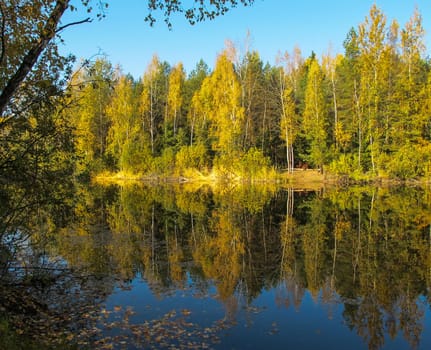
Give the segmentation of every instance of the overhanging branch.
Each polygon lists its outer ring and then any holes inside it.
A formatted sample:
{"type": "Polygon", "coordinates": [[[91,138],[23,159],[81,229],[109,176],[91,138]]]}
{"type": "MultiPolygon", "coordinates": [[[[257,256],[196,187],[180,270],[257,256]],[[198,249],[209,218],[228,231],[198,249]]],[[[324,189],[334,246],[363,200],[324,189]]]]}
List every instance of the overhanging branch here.
{"type": "Polygon", "coordinates": [[[55,33],[59,33],[60,32],[68,27],[77,25],[85,23],[91,23],[92,21],[92,19],[91,18],[87,18],[85,19],[80,21],[72,22],[58,28],[55,33]]]}

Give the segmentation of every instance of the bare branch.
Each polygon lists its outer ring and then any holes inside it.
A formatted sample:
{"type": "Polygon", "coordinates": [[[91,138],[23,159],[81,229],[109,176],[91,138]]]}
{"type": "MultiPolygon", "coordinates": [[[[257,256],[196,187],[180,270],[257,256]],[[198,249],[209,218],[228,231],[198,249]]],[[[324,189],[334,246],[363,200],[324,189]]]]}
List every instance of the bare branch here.
{"type": "Polygon", "coordinates": [[[60,32],[68,27],[77,25],[85,23],[91,23],[92,21],[92,19],[91,18],[87,18],[85,19],[80,21],[72,22],[58,28],[55,33],[59,33],[60,32]]]}

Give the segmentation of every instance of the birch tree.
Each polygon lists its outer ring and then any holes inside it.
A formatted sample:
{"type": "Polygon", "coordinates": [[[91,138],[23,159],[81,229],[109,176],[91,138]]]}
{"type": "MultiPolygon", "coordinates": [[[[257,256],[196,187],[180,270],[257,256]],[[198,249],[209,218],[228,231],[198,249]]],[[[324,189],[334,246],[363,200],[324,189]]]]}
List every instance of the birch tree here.
{"type": "Polygon", "coordinates": [[[285,52],[283,56],[279,56],[277,60],[283,65],[278,71],[278,90],[279,102],[281,107],[280,126],[280,135],[286,144],[286,159],[288,172],[293,172],[295,164],[294,155],[294,145],[296,138],[299,133],[299,117],[297,111],[296,98],[298,91],[300,69],[303,62],[299,47],[295,47],[292,54],[285,52]]]}
{"type": "Polygon", "coordinates": [[[81,74],[77,73],[70,85],[72,99],[78,101],[72,109],[68,112],[75,128],[74,135],[76,139],[75,143],[78,153],[83,159],[85,167],[101,170],[104,165],[107,147],[107,139],[110,123],[106,110],[111,98],[111,87],[115,84],[114,79],[114,73],[111,65],[106,59],[98,59],[90,66],[85,69],[81,74]]]}
{"type": "Polygon", "coordinates": [[[174,138],[181,121],[182,113],[185,77],[185,74],[182,63],[180,63],[175,66],[172,69],[169,76],[167,104],[168,108],[167,122],[172,125],[174,138]]]}
{"type": "Polygon", "coordinates": [[[385,52],[386,17],[376,5],[372,5],[369,16],[368,15],[363,23],[359,25],[359,33],[358,38],[360,53],[361,83],[361,103],[364,107],[367,127],[367,142],[369,146],[369,151],[372,171],[375,175],[379,169],[378,159],[382,152],[382,147],[384,136],[385,121],[382,112],[382,97],[385,89],[384,82],[385,75],[383,63],[385,52]]]}
{"type": "Polygon", "coordinates": [[[211,146],[213,150],[219,153],[228,155],[240,150],[241,142],[240,138],[241,134],[241,129],[244,117],[244,108],[240,106],[241,100],[241,88],[235,73],[232,62],[228,58],[225,51],[218,56],[214,71],[211,75],[204,80],[198,96],[200,108],[200,112],[208,117],[209,125],[209,136],[211,140],[211,146]]]}
{"type": "Polygon", "coordinates": [[[166,98],[167,78],[165,69],[166,67],[159,59],[158,55],[154,55],[145,72],[141,81],[143,88],[140,100],[140,112],[142,120],[143,130],[149,133],[152,155],[154,156],[158,150],[156,146],[157,139],[161,131],[160,129],[167,109],[166,98]]]}

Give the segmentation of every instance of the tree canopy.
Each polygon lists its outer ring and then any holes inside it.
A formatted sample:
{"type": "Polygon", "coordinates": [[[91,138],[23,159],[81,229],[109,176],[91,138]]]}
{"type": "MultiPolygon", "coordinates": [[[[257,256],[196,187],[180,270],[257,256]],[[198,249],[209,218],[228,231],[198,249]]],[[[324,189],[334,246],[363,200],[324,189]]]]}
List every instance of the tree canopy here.
{"type": "MultiPolygon", "coordinates": [[[[62,18],[66,11],[76,11],[77,7],[69,0],[32,1],[26,0],[11,0],[6,2],[0,2],[0,89],[0,115],[4,115],[7,107],[11,108],[11,103],[16,104],[18,100],[19,88],[28,77],[32,75],[39,80],[43,79],[40,75],[57,72],[65,66],[64,58],[58,54],[57,43],[61,38],[62,31],[71,26],[91,21],[90,17],[71,23],[62,23],[62,18]]],[[[166,23],[171,26],[170,18],[173,13],[182,13],[191,24],[222,15],[238,4],[237,0],[195,0],[186,7],[181,0],[148,0],[148,13],[145,18],[152,26],[156,20],[153,14],[158,11],[162,12],[166,23]]],[[[96,8],[96,17],[100,18],[105,16],[104,10],[108,7],[108,2],[103,0],[81,0],[82,4],[89,14],[96,8]]],[[[251,5],[254,0],[240,0],[241,5],[251,5]]]]}
{"type": "MultiPolygon", "coordinates": [[[[103,171],[127,171],[144,174],[184,175],[192,169],[208,173],[213,169],[228,177],[245,177],[265,176],[275,168],[292,171],[296,168],[312,167],[338,175],[354,178],[388,177],[401,179],[429,178],[431,171],[430,97],[431,65],[425,55],[425,42],[421,16],[417,8],[403,27],[395,21],[389,23],[384,13],[374,4],[362,23],[348,32],[344,44],[345,54],[302,57],[299,47],[283,54],[274,66],[262,61],[257,50],[241,53],[230,43],[218,57],[212,72],[202,60],[188,76],[180,61],[172,65],[155,56],[138,81],[112,66],[106,59],[98,59],[72,72],[73,57],[63,57],[57,52],[62,32],[69,27],[91,21],[90,17],[71,23],[61,23],[65,11],[79,11],[67,0],[45,1],[14,0],[0,3],[0,92],[1,170],[10,169],[10,164],[27,164],[37,162],[49,168],[52,162],[37,157],[37,151],[48,157],[56,149],[76,155],[78,173],[95,173],[103,171]],[[60,135],[54,148],[49,136],[60,135]]],[[[168,25],[173,12],[183,15],[192,24],[224,14],[231,6],[253,4],[252,0],[187,1],[148,1],[148,22],[154,24],[156,12],[160,12],[168,25]]],[[[103,17],[108,2],[82,0],[82,6],[95,17],[103,17]]],[[[67,158],[64,153],[56,158],[59,162],[67,158]]]]}

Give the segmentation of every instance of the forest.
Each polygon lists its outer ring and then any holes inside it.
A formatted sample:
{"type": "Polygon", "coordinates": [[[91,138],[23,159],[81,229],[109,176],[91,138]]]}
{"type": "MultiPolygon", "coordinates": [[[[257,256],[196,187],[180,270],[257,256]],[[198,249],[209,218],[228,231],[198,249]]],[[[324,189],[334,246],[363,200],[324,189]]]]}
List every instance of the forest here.
{"type": "MultiPolygon", "coordinates": [[[[105,348],[114,344],[160,345],[161,330],[172,335],[166,347],[192,340],[190,348],[203,348],[201,341],[218,337],[221,328],[232,327],[242,312],[251,316],[266,311],[254,308],[261,295],[274,290],[276,307],[297,309],[309,299],[326,307],[332,323],[343,323],[371,349],[380,349],[401,337],[413,349],[430,339],[427,331],[431,284],[431,192],[431,61],[427,54],[421,14],[417,9],[402,27],[373,5],[363,22],[346,33],[343,53],[304,57],[299,46],[279,55],[274,64],[265,63],[245,38],[244,48],[229,41],[216,57],[214,67],[202,60],[188,73],[181,62],[170,64],[155,54],[139,79],[129,75],[103,57],[84,60],[76,67],[74,56],[63,57],[58,50],[62,30],[89,20],[61,25],[59,20],[70,4],[68,0],[13,0],[0,3],[0,349],[105,348]],[[181,295],[177,316],[157,315],[147,323],[147,312],[158,309],[156,302],[135,320],[128,304],[107,306],[108,298],[132,290],[137,280],[159,299],[181,295]],[[193,325],[184,292],[208,302],[214,297],[224,308],[223,323],[193,325]],[[357,183],[343,188],[319,183],[313,188],[276,183],[296,174],[305,175],[307,169],[320,170],[322,177],[357,183]],[[427,186],[376,186],[374,180],[425,182],[427,186]],[[89,179],[126,178],[124,183],[101,185],[89,179]],[[182,181],[200,179],[206,180],[164,184],[129,179],[182,181]]],[[[233,1],[211,0],[217,12],[185,12],[191,22],[223,14],[233,1]]],[[[178,1],[151,0],[148,4],[174,6],[178,1]]],[[[271,337],[279,332],[270,320],[271,337]]],[[[166,19],[179,8],[167,8],[166,19]]],[[[254,0],[238,0],[243,4],[252,4],[254,0]]],[[[85,7],[92,1],[81,0],[85,7]]]]}
{"type": "Polygon", "coordinates": [[[329,51],[320,58],[313,53],[305,59],[299,47],[279,55],[274,66],[262,61],[257,50],[243,50],[229,40],[218,55],[213,70],[202,59],[190,73],[186,73],[181,62],[172,65],[164,61],[155,54],[139,80],[125,73],[102,57],[84,63],[81,68],[73,73],[67,88],[67,107],[62,112],[73,128],[77,172],[82,175],[121,173],[143,177],[160,176],[188,177],[205,176],[227,179],[269,179],[283,172],[293,172],[295,168],[315,168],[324,173],[357,180],[382,178],[429,180],[431,172],[431,63],[426,54],[421,13],[417,8],[403,28],[394,20],[390,24],[384,14],[375,4],[362,23],[348,32],[343,43],[344,54],[333,54],[329,51]]]}

